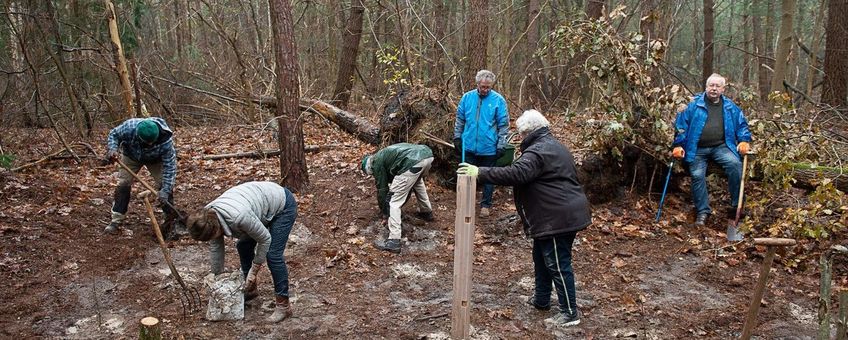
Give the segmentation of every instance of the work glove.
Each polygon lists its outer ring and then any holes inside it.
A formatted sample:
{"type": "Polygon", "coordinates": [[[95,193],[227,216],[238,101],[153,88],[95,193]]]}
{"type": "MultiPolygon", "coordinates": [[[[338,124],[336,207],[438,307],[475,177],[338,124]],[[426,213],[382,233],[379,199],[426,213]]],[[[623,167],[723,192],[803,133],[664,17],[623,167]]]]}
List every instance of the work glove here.
{"type": "Polygon", "coordinates": [[[168,206],[170,205],[169,198],[169,193],[163,190],[160,190],[158,194],[158,200],[161,206],[168,206]]]}
{"type": "Polygon", "coordinates": [[[460,163],[457,172],[457,174],[463,175],[476,176],[479,174],[479,168],[476,166],[466,163],[460,163]]]}
{"type": "Polygon", "coordinates": [[[250,291],[255,289],[257,282],[257,275],[262,266],[262,264],[253,263],[245,279],[244,290],[245,292],[250,291]]]}
{"type": "Polygon", "coordinates": [[[113,163],[119,159],[119,155],[117,151],[118,150],[111,149],[107,151],[105,162],[106,160],[107,164],[109,164],[113,163]]]}
{"type": "Polygon", "coordinates": [[[496,151],[496,160],[499,160],[505,153],[505,152],[504,148],[498,148],[496,151]]]}
{"type": "Polygon", "coordinates": [[[455,138],[453,141],[454,149],[457,155],[460,157],[462,156],[462,151],[463,147],[462,142],[462,138],[455,138]]]}
{"type": "Polygon", "coordinates": [[[750,144],[747,142],[740,142],[737,146],[737,150],[741,155],[745,155],[749,153],[750,149],[750,144]]]}
{"type": "Polygon", "coordinates": [[[672,157],[676,158],[677,159],[681,159],[685,157],[685,152],[683,148],[678,146],[679,147],[675,147],[672,152],[672,157]]]}

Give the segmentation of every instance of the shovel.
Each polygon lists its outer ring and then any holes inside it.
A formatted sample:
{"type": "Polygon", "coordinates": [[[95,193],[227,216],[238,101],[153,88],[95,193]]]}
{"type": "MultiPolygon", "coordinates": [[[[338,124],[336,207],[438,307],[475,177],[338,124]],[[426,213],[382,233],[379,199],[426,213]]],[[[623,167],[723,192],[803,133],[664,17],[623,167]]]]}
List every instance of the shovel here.
{"type": "Polygon", "coordinates": [[[152,224],[153,229],[164,257],[172,274],[182,289],[180,297],[180,301],[183,308],[183,317],[187,314],[192,314],[199,310],[200,302],[200,296],[198,290],[194,287],[189,287],[183,280],[179,274],[171,258],[170,253],[164,239],[148,196],[152,195],[153,191],[147,190],[138,195],[143,198],[143,200],[152,224]]]}
{"type": "Polygon", "coordinates": [[[733,224],[728,225],[726,234],[728,241],[741,241],[744,236],[740,231],[739,233],[738,227],[742,212],[744,200],[744,188],[747,166],[747,161],[748,155],[754,152],[750,152],[743,155],[743,164],[742,175],[740,184],[740,188],[735,219],[733,224]]]}
{"type": "Polygon", "coordinates": [[[674,164],[676,159],[672,159],[670,163],[669,164],[669,169],[665,182],[662,194],[657,213],[656,212],[655,222],[659,222],[660,218],[661,218],[662,210],[667,191],[668,186],[673,169],[674,164]]]}

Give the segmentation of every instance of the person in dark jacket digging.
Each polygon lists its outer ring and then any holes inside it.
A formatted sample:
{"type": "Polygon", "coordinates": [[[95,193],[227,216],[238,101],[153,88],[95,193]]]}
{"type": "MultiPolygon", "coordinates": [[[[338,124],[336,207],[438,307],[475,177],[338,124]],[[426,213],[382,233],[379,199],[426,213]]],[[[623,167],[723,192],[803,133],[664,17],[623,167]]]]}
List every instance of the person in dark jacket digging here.
{"type": "Polygon", "coordinates": [[[389,233],[388,238],[384,241],[378,238],[373,245],[379,249],[400,254],[402,232],[401,209],[412,191],[415,195],[418,203],[418,216],[425,221],[433,221],[432,207],[425,187],[424,176],[428,173],[434,159],[431,149],[425,145],[405,143],[399,143],[387,147],[372,155],[367,155],[363,157],[361,164],[362,171],[374,177],[377,189],[377,201],[383,216],[388,216],[388,225],[389,233]]]}
{"type": "Polygon", "coordinates": [[[522,140],[520,147],[521,155],[513,164],[505,167],[479,167],[461,162],[458,173],[477,177],[478,182],[509,186],[513,186],[514,200],[518,214],[523,222],[525,234],[532,238],[535,279],[535,293],[527,302],[538,310],[550,310],[551,304],[552,282],[557,292],[560,313],[544,321],[557,326],[572,326],[581,323],[576,302],[574,278],[572,267],[572,246],[577,233],[591,225],[591,212],[589,203],[578,180],[573,157],[570,151],[551,134],[548,120],[536,110],[527,110],[515,122],[522,140]]]}
{"type": "Polygon", "coordinates": [[[245,280],[244,289],[245,300],[250,300],[258,296],[257,281],[257,274],[266,263],[272,275],[276,306],[268,321],[274,323],[282,321],[292,315],[289,300],[289,276],[284,256],[284,251],[297,215],[297,204],[293,194],[287,189],[273,182],[247,182],[228,189],[222,195],[189,216],[187,225],[192,238],[199,241],[210,241],[211,272],[217,275],[223,271],[225,249],[224,236],[237,238],[236,246],[245,280]]]}
{"type": "MultiPolygon", "coordinates": [[[[154,179],[158,188],[158,200],[167,220],[172,220],[176,213],[173,207],[173,192],[177,170],[177,159],[173,139],[173,133],[163,118],[153,117],[151,118],[131,118],[111,130],[108,136],[106,160],[111,163],[119,160],[134,172],[138,173],[142,166],[146,167],[154,179]]],[[[111,211],[111,221],[105,229],[105,233],[116,233],[124,221],[128,208],[134,177],[123,168],[119,167],[119,181],[114,193],[114,201],[111,211]]],[[[167,238],[178,238],[179,234],[185,232],[180,224],[180,230],[162,230],[167,238]]]]}

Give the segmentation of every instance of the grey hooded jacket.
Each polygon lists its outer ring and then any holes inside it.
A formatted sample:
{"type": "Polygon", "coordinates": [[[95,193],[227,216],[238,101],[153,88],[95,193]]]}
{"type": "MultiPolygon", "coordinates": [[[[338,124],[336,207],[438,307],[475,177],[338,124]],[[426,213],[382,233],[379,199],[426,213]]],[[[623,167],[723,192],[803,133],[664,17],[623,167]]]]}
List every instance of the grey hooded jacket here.
{"type": "Polygon", "coordinates": [[[216,212],[224,233],[221,237],[211,240],[210,245],[211,265],[213,273],[218,274],[223,270],[224,258],[224,235],[240,239],[251,238],[257,242],[255,250],[254,264],[264,264],[271,242],[271,236],[268,226],[273,218],[284,209],[286,202],[286,195],[283,187],[273,182],[247,182],[231,188],[210,203],[205,207],[216,212]]]}

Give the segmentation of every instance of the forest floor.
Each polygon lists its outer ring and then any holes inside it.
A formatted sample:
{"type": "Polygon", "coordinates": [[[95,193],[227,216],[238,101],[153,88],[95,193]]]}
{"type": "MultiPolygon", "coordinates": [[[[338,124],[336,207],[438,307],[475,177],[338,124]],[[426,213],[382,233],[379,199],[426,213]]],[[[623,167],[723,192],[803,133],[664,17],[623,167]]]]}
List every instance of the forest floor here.
{"type": "MultiPolygon", "coordinates": [[[[134,196],[124,230],[115,236],[101,233],[108,222],[116,169],[88,156],[78,165],[71,159],[55,160],[15,173],[0,171],[0,270],[4,283],[0,288],[0,338],[135,338],[140,318],[151,316],[160,318],[166,338],[340,338],[443,339],[449,335],[452,292],[455,191],[427,182],[437,220],[428,223],[406,218],[404,251],[398,256],[375,249],[371,244],[382,232],[372,179],[358,171],[362,154],[375,151],[318,118],[309,118],[306,124],[306,143],[334,146],[307,156],[311,185],[297,195],[299,215],[286,251],[294,316],[277,325],[264,322],[274,306],[269,272],[260,276],[260,298],[247,304],[244,320],[211,322],[204,319],[205,309],[184,317],[176,285],[160,252],[141,200],[134,196]]],[[[725,339],[739,337],[765,250],[746,242],[731,244],[724,239],[724,222],[714,218],[706,227],[693,226],[687,192],[670,193],[661,223],[653,223],[658,195],[628,194],[618,201],[593,207],[594,224],[580,234],[572,256],[583,323],[568,329],[549,328],[543,321],[555,312],[539,312],[524,303],[534,288],[531,244],[517,223],[509,187],[498,187],[491,217],[478,219],[475,234],[471,320],[474,339],[553,338],[596,339],[623,338],[646,339],[725,339]]],[[[175,198],[181,209],[194,209],[212,200],[229,187],[250,180],[277,180],[279,165],[277,158],[202,160],[201,155],[275,148],[270,135],[239,127],[176,128],[179,168],[175,198]]],[[[818,271],[812,256],[804,266],[784,267],[782,252],[777,254],[754,334],[763,339],[814,339],[817,328],[818,271]]],[[[18,157],[18,165],[41,157],[60,145],[51,130],[5,129],[5,149],[18,157]]],[[[185,239],[168,244],[179,273],[191,286],[201,287],[209,269],[207,244],[185,239]]],[[[89,141],[102,156],[107,130],[101,128],[89,141]]],[[[227,243],[227,270],[237,270],[238,260],[232,241],[227,243]]],[[[834,266],[837,284],[845,285],[845,264],[834,266]]]]}

